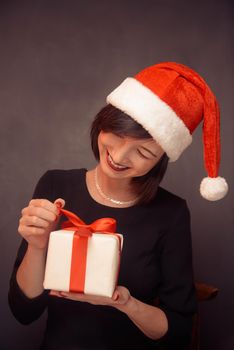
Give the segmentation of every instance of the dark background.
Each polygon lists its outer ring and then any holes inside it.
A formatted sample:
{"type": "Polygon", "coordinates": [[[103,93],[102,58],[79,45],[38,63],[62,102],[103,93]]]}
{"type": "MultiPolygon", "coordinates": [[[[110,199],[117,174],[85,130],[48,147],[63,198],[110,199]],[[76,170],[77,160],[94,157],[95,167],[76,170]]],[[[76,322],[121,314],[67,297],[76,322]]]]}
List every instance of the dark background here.
{"type": "Polygon", "coordinates": [[[7,350],[36,349],[41,339],[45,323],[45,315],[31,326],[21,326],[11,315],[7,302],[8,281],[20,239],[17,229],[21,209],[26,205],[40,176],[48,169],[85,167],[89,168],[95,164],[89,145],[89,126],[96,113],[105,103],[105,97],[128,76],[132,76],[145,67],[163,61],[176,61],[191,66],[205,78],[215,93],[220,103],[221,113],[222,162],[220,174],[228,180],[230,188],[228,196],[220,202],[207,202],[199,196],[199,183],[206,174],[204,170],[201,127],[195,132],[193,144],[176,163],[170,165],[164,184],[166,188],[187,199],[192,217],[194,264],[196,280],[213,284],[220,289],[219,296],[214,300],[201,305],[201,349],[234,350],[234,305],[233,301],[234,289],[233,275],[234,257],[233,251],[234,243],[232,210],[233,140],[233,57],[231,49],[233,11],[230,1],[145,0],[141,1],[80,0],[72,1],[35,1],[0,1],[0,113],[1,123],[0,134],[1,228],[1,290],[0,294],[1,308],[1,326],[0,349],[7,350]]]}

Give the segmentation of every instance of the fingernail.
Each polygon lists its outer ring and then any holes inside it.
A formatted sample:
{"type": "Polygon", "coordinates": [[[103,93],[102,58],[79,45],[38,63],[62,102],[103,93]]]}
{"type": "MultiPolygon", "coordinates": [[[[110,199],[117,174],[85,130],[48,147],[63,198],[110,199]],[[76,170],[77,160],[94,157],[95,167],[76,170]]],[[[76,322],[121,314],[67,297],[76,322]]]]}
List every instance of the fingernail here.
{"type": "Polygon", "coordinates": [[[54,221],[58,220],[58,219],[62,214],[60,210],[62,207],[62,206],[61,202],[59,202],[55,203],[55,204],[58,210],[58,214],[56,216],[56,220],[54,221]]]}

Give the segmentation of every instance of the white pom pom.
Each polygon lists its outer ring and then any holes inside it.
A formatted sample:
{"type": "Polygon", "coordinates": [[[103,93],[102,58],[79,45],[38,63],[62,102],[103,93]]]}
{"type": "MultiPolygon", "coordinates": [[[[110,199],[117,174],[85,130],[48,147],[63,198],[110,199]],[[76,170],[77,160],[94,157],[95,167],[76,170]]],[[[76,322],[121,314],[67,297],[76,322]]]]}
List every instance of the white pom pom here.
{"type": "Polygon", "coordinates": [[[222,198],[226,195],[228,191],[228,187],[227,183],[225,179],[221,177],[211,178],[212,177],[207,177],[202,180],[202,181],[200,185],[200,192],[203,198],[208,199],[206,200],[214,201],[218,200],[222,198]]]}

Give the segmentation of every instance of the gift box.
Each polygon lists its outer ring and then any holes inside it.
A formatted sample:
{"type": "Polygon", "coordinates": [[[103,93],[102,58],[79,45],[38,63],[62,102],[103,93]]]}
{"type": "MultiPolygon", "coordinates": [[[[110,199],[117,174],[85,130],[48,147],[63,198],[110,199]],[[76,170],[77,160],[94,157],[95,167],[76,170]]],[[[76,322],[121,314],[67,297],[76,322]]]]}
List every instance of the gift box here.
{"type": "Polygon", "coordinates": [[[46,263],[44,283],[44,288],[54,290],[69,292],[76,292],[110,297],[112,296],[116,286],[119,272],[121,252],[123,244],[123,235],[115,233],[116,225],[115,219],[109,218],[102,218],[87,226],[77,215],[61,208],[61,212],[70,219],[64,223],[61,230],[51,232],[49,240],[46,263]]]}

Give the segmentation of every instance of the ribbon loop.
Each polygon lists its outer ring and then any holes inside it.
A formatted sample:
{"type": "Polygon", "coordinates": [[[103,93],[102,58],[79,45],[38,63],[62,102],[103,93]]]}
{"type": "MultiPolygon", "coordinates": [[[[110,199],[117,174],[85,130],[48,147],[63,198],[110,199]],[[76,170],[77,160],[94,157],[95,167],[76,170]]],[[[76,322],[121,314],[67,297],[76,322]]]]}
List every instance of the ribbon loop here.
{"type": "Polygon", "coordinates": [[[65,215],[68,219],[69,220],[65,222],[61,225],[63,229],[72,230],[74,230],[78,232],[80,227],[85,228],[92,232],[115,233],[116,231],[116,220],[112,218],[103,218],[95,220],[93,223],[89,224],[85,224],[85,222],[79,217],[75,214],[67,210],[63,209],[59,209],[61,214],[65,215]]]}

